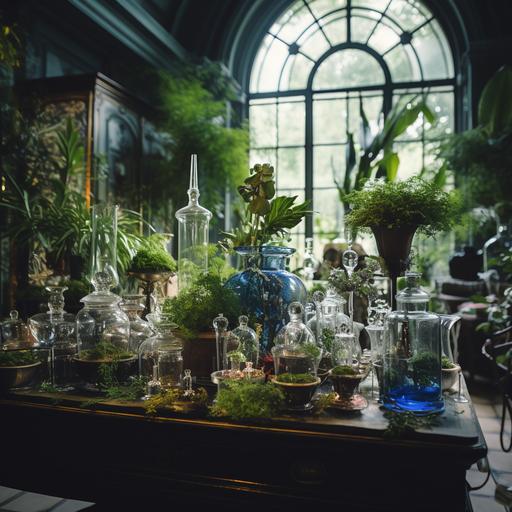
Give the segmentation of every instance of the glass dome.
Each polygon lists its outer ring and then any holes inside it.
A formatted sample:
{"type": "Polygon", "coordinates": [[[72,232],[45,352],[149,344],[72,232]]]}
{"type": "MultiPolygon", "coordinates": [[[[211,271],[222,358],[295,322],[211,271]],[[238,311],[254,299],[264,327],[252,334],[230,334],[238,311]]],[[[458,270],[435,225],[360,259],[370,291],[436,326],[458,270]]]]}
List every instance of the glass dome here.
{"type": "Polygon", "coordinates": [[[155,394],[155,390],[165,389],[180,386],[183,370],[183,359],[182,352],[183,346],[180,340],[175,336],[174,332],[177,327],[171,320],[170,315],[163,314],[151,314],[147,315],[151,328],[155,331],[154,335],[146,339],[139,347],[139,372],[142,377],[146,377],[149,381],[147,397],[155,394]]]}
{"type": "Polygon", "coordinates": [[[198,203],[200,194],[198,185],[197,164],[197,155],[193,154],[191,158],[190,181],[188,192],[189,200],[188,205],[178,210],[175,215],[178,222],[178,286],[181,291],[190,285],[194,276],[199,272],[208,270],[208,259],[209,223],[212,217],[212,213],[198,203]]]}
{"type": "Polygon", "coordinates": [[[143,312],[145,307],[143,301],[145,296],[138,294],[133,295],[123,295],[122,301],[120,303],[121,310],[125,312],[129,319],[130,325],[129,350],[137,353],[142,342],[144,342],[149,337],[153,335],[153,331],[149,323],[141,318],[140,315],[143,312]]]}
{"type": "Polygon", "coordinates": [[[27,326],[19,317],[19,312],[15,310],[10,311],[10,316],[8,320],[2,322],[1,327],[2,349],[7,350],[32,347],[33,343],[29,338],[29,334],[27,326]]]}
{"type": "Polygon", "coordinates": [[[425,291],[421,289],[420,284],[421,274],[414,272],[405,272],[405,288],[396,295],[397,310],[406,311],[427,311],[430,298],[430,295],[425,291]]]}
{"type": "Polygon", "coordinates": [[[251,362],[253,367],[257,366],[259,358],[259,339],[257,334],[253,329],[248,326],[248,317],[244,315],[239,317],[239,326],[232,331],[233,335],[237,337],[239,342],[238,350],[245,356],[245,362],[251,362]]]}

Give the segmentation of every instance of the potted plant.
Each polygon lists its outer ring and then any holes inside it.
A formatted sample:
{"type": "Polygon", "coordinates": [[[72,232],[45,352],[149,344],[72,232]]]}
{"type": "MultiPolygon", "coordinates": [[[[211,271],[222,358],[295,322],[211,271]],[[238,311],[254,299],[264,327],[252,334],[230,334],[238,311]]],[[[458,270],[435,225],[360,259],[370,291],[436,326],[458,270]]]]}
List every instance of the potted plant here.
{"type": "Polygon", "coordinates": [[[298,196],[275,196],[274,168],[268,164],[256,164],[250,171],[250,175],[244,180],[244,184],[238,187],[238,191],[245,204],[244,217],[239,228],[230,233],[224,233],[226,237],[221,244],[228,250],[234,250],[245,259],[245,269],[231,277],[226,283],[226,288],[233,290],[239,297],[243,312],[263,326],[260,338],[260,351],[266,354],[272,346],[274,337],[282,326],[288,321],[287,316],[288,305],[295,301],[305,304],[307,297],[306,289],[299,277],[286,270],[286,261],[296,250],[281,245],[287,238],[291,229],[300,223],[309,211],[309,202],[295,204],[298,196]]]}
{"type": "Polygon", "coordinates": [[[447,356],[443,356],[441,360],[441,370],[442,390],[447,391],[451,389],[457,381],[458,375],[461,370],[460,364],[453,363],[447,356]]]}
{"type": "Polygon", "coordinates": [[[151,298],[155,289],[155,285],[160,282],[166,282],[175,273],[177,266],[175,260],[167,251],[164,245],[167,241],[165,236],[161,234],[154,234],[142,240],[140,245],[136,253],[132,259],[128,271],[128,275],[134,277],[140,281],[146,298],[144,311],[141,318],[145,318],[151,311],[151,298]]]}
{"type": "Polygon", "coordinates": [[[34,380],[38,373],[41,365],[41,362],[32,351],[26,350],[0,350],[0,390],[4,391],[12,388],[28,386],[34,380]]]}
{"type": "Polygon", "coordinates": [[[164,312],[169,314],[173,322],[177,324],[183,339],[183,354],[185,367],[191,369],[193,375],[209,380],[215,366],[216,350],[216,345],[212,322],[221,312],[233,327],[237,325],[237,319],[240,314],[240,308],[238,298],[232,291],[224,288],[220,275],[210,273],[198,276],[190,286],[171,299],[166,299],[163,308],[164,312]]]}
{"type": "Polygon", "coordinates": [[[361,372],[349,365],[339,365],[330,370],[330,378],[333,385],[334,389],[338,395],[340,400],[349,400],[355,393],[360,383],[367,375],[366,371],[361,372]]]}
{"type": "Polygon", "coordinates": [[[434,182],[425,181],[417,176],[404,181],[368,181],[363,189],[351,193],[348,197],[352,207],[346,221],[354,230],[371,230],[375,237],[379,254],[384,261],[393,284],[393,306],[395,306],[396,279],[407,268],[411,246],[414,235],[418,231],[430,236],[439,231],[445,231],[451,228],[455,223],[459,209],[459,203],[455,193],[446,193],[434,182]]]}
{"type": "Polygon", "coordinates": [[[311,400],[321,379],[316,376],[309,373],[282,373],[272,377],[272,382],[281,389],[285,397],[285,401],[289,410],[294,411],[306,411],[312,408],[311,400]]]}

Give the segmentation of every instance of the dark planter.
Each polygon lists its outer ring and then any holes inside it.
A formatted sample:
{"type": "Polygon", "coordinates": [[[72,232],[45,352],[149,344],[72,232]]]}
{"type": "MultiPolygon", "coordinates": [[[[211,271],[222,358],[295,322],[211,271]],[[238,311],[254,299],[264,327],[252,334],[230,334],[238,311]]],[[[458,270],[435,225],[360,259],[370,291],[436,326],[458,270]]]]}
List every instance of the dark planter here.
{"type": "Polygon", "coordinates": [[[280,388],[284,392],[287,409],[291,411],[305,411],[312,408],[311,400],[317,387],[320,383],[320,378],[317,378],[314,382],[305,384],[285,383],[277,381],[275,377],[271,381],[280,388]]]}
{"type": "Polygon", "coordinates": [[[355,394],[360,383],[366,376],[365,372],[354,375],[336,375],[331,373],[330,378],[334,388],[335,392],[339,395],[340,399],[348,399],[355,394]]]}
{"type": "Polygon", "coordinates": [[[450,259],[449,264],[450,276],[455,279],[470,281],[479,281],[478,273],[482,271],[483,265],[483,255],[477,252],[476,248],[469,246],[465,246],[462,252],[458,252],[450,259]]]}
{"type": "Polygon", "coordinates": [[[133,357],[116,361],[98,360],[87,360],[74,357],[73,360],[75,370],[79,378],[86,383],[96,387],[101,378],[100,371],[100,365],[116,365],[114,373],[115,379],[120,383],[126,382],[129,378],[129,377],[137,374],[138,358],[134,355],[133,357]]]}
{"type": "Polygon", "coordinates": [[[216,340],[214,332],[203,332],[192,338],[183,338],[183,356],[184,368],[191,370],[192,375],[199,379],[203,379],[209,382],[211,374],[216,370],[216,340]]]}
{"type": "Polygon", "coordinates": [[[375,226],[371,228],[375,238],[379,254],[385,263],[392,282],[392,288],[391,293],[393,310],[396,306],[395,296],[397,291],[396,286],[397,279],[407,268],[413,239],[418,226],[414,225],[410,226],[404,226],[392,228],[388,228],[383,226],[375,226]]]}
{"type": "Polygon", "coordinates": [[[19,366],[6,366],[0,367],[0,391],[7,391],[8,389],[28,386],[30,384],[34,381],[38,374],[42,363],[39,361],[29,365],[19,366]]]}

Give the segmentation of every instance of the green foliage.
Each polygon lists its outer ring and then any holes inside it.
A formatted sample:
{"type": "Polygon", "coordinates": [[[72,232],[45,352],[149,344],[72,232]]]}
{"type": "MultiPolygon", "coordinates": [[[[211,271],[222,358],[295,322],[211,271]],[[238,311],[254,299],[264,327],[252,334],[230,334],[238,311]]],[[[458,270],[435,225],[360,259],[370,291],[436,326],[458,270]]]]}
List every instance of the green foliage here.
{"type": "Polygon", "coordinates": [[[352,209],[346,220],[351,227],[357,229],[365,229],[376,227],[396,228],[406,226],[418,226],[418,231],[430,236],[439,231],[445,231],[449,229],[455,224],[459,211],[459,202],[455,192],[447,193],[432,182],[424,181],[416,176],[405,181],[393,182],[376,181],[368,182],[363,189],[352,193],[347,199],[351,204],[352,209]]]}
{"type": "Polygon", "coordinates": [[[223,233],[226,237],[221,246],[228,250],[238,246],[257,246],[278,241],[287,238],[290,230],[299,224],[306,214],[311,213],[309,209],[310,201],[294,204],[298,196],[275,196],[274,168],[268,164],[256,164],[250,170],[250,174],[244,181],[244,185],[238,187],[238,192],[246,204],[245,215],[240,227],[229,233],[223,233]]]}
{"type": "Polygon", "coordinates": [[[94,348],[80,351],[80,359],[88,361],[104,361],[113,362],[134,357],[135,354],[122,348],[117,346],[110,342],[106,341],[102,341],[95,346],[94,348]]]}
{"type": "Polygon", "coordinates": [[[235,420],[256,419],[269,419],[279,414],[284,409],[284,396],[279,387],[257,382],[243,381],[228,381],[218,392],[215,403],[210,409],[211,415],[215,417],[228,417],[235,420]]]}
{"type": "Polygon", "coordinates": [[[161,272],[174,272],[177,267],[174,258],[167,252],[163,246],[164,236],[157,234],[152,235],[143,239],[140,246],[131,262],[129,270],[133,272],[152,272],[156,273],[161,272]]]}
{"type": "Polygon", "coordinates": [[[323,327],[321,335],[324,348],[325,347],[326,351],[330,353],[331,352],[333,351],[335,338],[335,333],[332,329],[328,328],[324,328],[323,327]]]}
{"type": "Polygon", "coordinates": [[[227,353],[227,356],[228,360],[236,364],[239,364],[243,362],[246,362],[247,359],[244,353],[240,351],[231,351],[227,353]]]}
{"type": "Polygon", "coordinates": [[[447,356],[442,356],[441,361],[441,368],[444,369],[450,369],[455,368],[456,365],[453,363],[451,361],[447,356]]]}
{"type": "Polygon", "coordinates": [[[33,364],[38,362],[39,360],[33,352],[23,350],[19,351],[11,350],[0,350],[0,367],[24,366],[33,364]]]}
{"type": "Polygon", "coordinates": [[[308,384],[316,382],[317,378],[309,373],[296,374],[288,373],[284,373],[276,376],[276,380],[277,382],[293,384],[308,384]]]}
{"type": "Polygon", "coordinates": [[[439,370],[440,361],[436,354],[429,352],[421,352],[412,357],[410,361],[413,373],[412,377],[416,383],[421,386],[429,386],[433,378],[439,370]]]}
{"type": "Polygon", "coordinates": [[[487,83],[483,90],[479,101],[478,110],[478,123],[490,137],[499,137],[505,130],[512,130],[512,97],[510,93],[512,89],[512,68],[509,66],[502,66],[487,83]]]}
{"type": "Polygon", "coordinates": [[[322,393],[312,402],[314,406],[313,413],[317,415],[323,413],[325,409],[331,406],[337,399],[337,395],[334,391],[329,393],[322,393]]]}
{"type": "Polygon", "coordinates": [[[311,288],[308,292],[308,300],[311,301],[312,301],[313,294],[317,291],[320,291],[324,293],[327,291],[326,288],[326,286],[315,281],[311,288]]]}
{"type": "Polygon", "coordinates": [[[359,296],[366,297],[373,300],[377,295],[377,290],[373,281],[374,273],[380,269],[379,263],[372,259],[366,259],[365,265],[354,271],[350,276],[345,269],[332,269],[328,279],[329,285],[333,287],[337,293],[341,294],[349,292],[353,292],[359,296]]]}
{"type": "Polygon", "coordinates": [[[145,395],[146,391],[147,379],[140,376],[130,377],[128,384],[118,385],[110,385],[102,390],[106,395],[106,399],[111,400],[115,400],[123,402],[140,400],[145,395]]]}
{"type": "Polygon", "coordinates": [[[211,274],[205,274],[199,276],[190,287],[180,292],[175,298],[165,300],[163,311],[170,315],[171,320],[183,330],[192,335],[203,332],[212,330],[212,321],[221,312],[227,317],[231,325],[237,325],[237,319],[241,312],[238,297],[230,290],[225,289],[219,276],[211,274]]]}
{"type": "Polygon", "coordinates": [[[384,433],[384,436],[390,438],[398,438],[403,437],[419,429],[426,429],[431,430],[432,428],[441,424],[440,417],[436,414],[431,414],[423,416],[418,416],[411,412],[406,411],[402,412],[386,411],[383,416],[388,420],[388,425],[384,433]]]}
{"type": "Polygon", "coordinates": [[[47,393],[56,393],[60,391],[58,387],[51,383],[51,381],[45,380],[41,382],[39,389],[40,392],[47,393]]]}
{"type": "Polygon", "coordinates": [[[331,371],[331,374],[335,376],[353,376],[357,375],[357,371],[353,368],[351,366],[345,365],[340,365],[342,366],[338,366],[334,367],[331,371]]]}
{"type": "Polygon", "coordinates": [[[156,415],[159,410],[167,408],[173,410],[174,410],[178,401],[183,400],[191,401],[196,407],[196,411],[206,411],[208,400],[208,392],[203,388],[199,388],[195,390],[193,395],[189,396],[184,396],[184,390],[177,388],[171,388],[151,397],[145,401],[144,406],[146,414],[151,415],[156,415]]]}
{"type": "Polygon", "coordinates": [[[304,343],[301,347],[306,355],[311,358],[314,359],[318,359],[321,355],[321,350],[316,344],[312,343],[304,343]]]}
{"type": "Polygon", "coordinates": [[[0,20],[0,64],[1,64],[10,68],[18,68],[21,64],[22,44],[17,32],[17,26],[4,23],[0,20]]]}

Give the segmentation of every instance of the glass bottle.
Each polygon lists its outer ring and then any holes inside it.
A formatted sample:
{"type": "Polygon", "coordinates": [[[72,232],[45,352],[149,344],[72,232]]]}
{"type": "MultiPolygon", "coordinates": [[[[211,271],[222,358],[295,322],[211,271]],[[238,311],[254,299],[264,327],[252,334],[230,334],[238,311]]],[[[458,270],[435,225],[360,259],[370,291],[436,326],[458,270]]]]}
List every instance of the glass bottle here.
{"type": "Polygon", "coordinates": [[[314,279],[314,275],[316,271],[318,266],[318,262],[314,255],[313,250],[313,238],[309,237],[305,239],[305,249],[303,263],[303,270],[304,282],[307,289],[311,286],[314,279]]]}
{"type": "Polygon", "coordinates": [[[12,310],[9,315],[9,319],[1,323],[2,349],[7,350],[31,347],[33,344],[29,337],[27,325],[19,318],[19,312],[16,310],[12,310]]]}
{"type": "Polygon", "coordinates": [[[259,356],[259,340],[258,336],[254,330],[248,326],[248,317],[244,315],[239,317],[239,326],[232,331],[239,341],[239,345],[238,349],[243,353],[247,362],[251,362],[254,367],[258,364],[259,356]]]}
{"type": "Polygon", "coordinates": [[[158,383],[162,390],[180,386],[183,370],[182,343],[175,337],[174,330],[178,327],[171,320],[169,315],[162,313],[160,314],[151,314],[147,315],[148,320],[155,334],[144,341],[139,348],[139,372],[141,376],[158,383]]]}
{"type": "Polygon", "coordinates": [[[117,234],[117,207],[99,205],[92,208],[92,225],[93,229],[90,278],[95,290],[80,300],[85,305],[76,316],[78,352],[75,362],[76,371],[87,389],[97,390],[102,385],[114,380],[121,382],[137,372],[137,354],[129,350],[130,323],[127,315],[119,307],[120,297],[109,290],[118,284],[116,264],[115,242],[117,234]]]}
{"type": "Polygon", "coordinates": [[[209,223],[212,217],[212,213],[200,205],[198,200],[200,195],[198,184],[197,165],[197,155],[193,154],[191,158],[190,180],[188,192],[189,200],[188,205],[178,210],[175,215],[178,222],[178,290],[183,290],[190,285],[195,275],[199,272],[206,272],[208,268],[209,223]]]}
{"type": "Polygon", "coordinates": [[[45,288],[49,293],[48,312],[34,315],[28,320],[29,330],[40,348],[49,348],[50,379],[53,385],[68,384],[73,379],[72,359],[76,354],[77,348],[75,315],[68,313],[64,311],[65,300],[63,294],[67,287],[55,286],[49,286],[45,288]]]}
{"type": "Polygon", "coordinates": [[[427,312],[430,295],[419,287],[420,274],[409,272],[406,276],[406,287],[396,296],[398,311],[393,311],[386,316],[383,355],[383,386],[382,399],[385,407],[400,411],[404,410],[422,414],[441,411],[444,407],[441,383],[441,357],[442,353],[440,316],[427,312]]]}
{"type": "Polygon", "coordinates": [[[120,303],[120,308],[125,312],[129,319],[130,327],[129,350],[137,353],[141,343],[154,334],[149,323],[143,320],[140,315],[144,310],[145,307],[143,301],[145,296],[138,294],[133,295],[123,295],[122,300],[120,303]]]}

